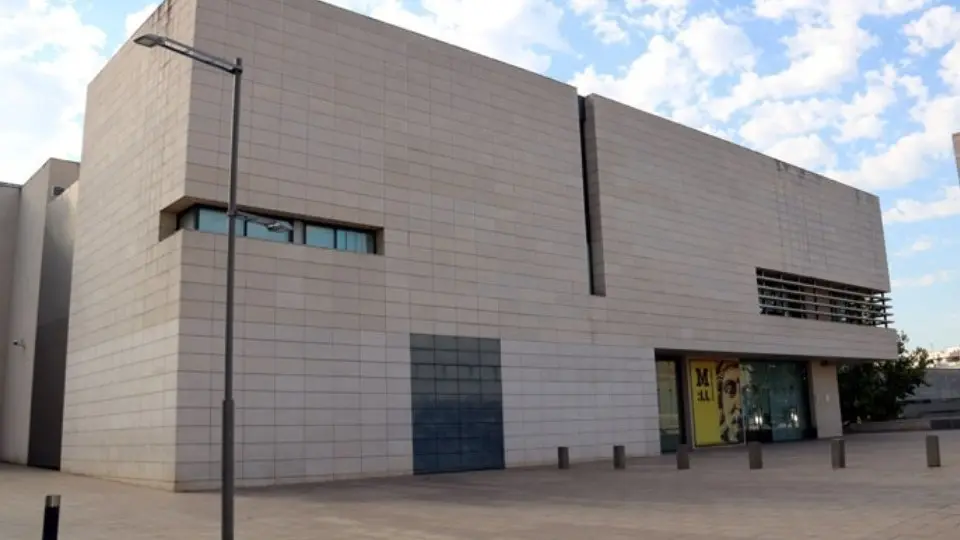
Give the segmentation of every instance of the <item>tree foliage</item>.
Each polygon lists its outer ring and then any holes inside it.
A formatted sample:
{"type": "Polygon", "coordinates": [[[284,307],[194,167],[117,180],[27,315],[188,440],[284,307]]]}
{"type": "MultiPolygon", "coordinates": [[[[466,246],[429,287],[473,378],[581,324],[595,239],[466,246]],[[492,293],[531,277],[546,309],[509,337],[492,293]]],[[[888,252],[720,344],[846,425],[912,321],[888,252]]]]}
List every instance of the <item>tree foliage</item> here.
{"type": "Polygon", "coordinates": [[[914,394],[915,390],[922,385],[926,386],[926,370],[933,363],[927,350],[920,346],[908,351],[909,337],[900,331],[898,343],[898,360],[851,364],[842,364],[838,370],[838,380],[842,417],[845,424],[870,421],[885,421],[899,418],[903,408],[903,399],[914,394]]]}

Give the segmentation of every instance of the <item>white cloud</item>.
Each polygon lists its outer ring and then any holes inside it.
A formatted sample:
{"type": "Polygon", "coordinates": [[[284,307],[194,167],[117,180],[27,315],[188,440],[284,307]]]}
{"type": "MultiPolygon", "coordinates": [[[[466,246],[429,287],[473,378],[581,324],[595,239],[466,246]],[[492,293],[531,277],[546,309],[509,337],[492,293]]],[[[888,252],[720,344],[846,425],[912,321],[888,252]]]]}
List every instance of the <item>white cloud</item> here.
{"type": "Polygon", "coordinates": [[[941,270],[932,272],[915,277],[895,279],[891,280],[891,286],[895,289],[929,287],[936,284],[952,281],[955,275],[955,271],[951,270],[941,270]]]}
{"type": "Polygon", "coordinates": [[[930,237],[924,236],[917,239],[911,244],[897,253],[897,255],[903,257],[931,250],[934,246],[934,242],[930,237]]]}
{"type": "MultiPolygon", "coordinates": [[[[421,0],[419,9],[410,9],[403,0],[325,0],[341,7],[366,14],[379,20],[542,74],[551,66],[552,52],[569,52],[571,48],[561,34],[559,27],[564,11],[554,0],[421,0]]],[[[592,2],[587,0],[581,3],[586,6],[592,2]]]]}
{"type": "Polygon", "coordinates": [[[591,24],[594,28],[595,32],[604,44],[618,43],[624,43],[629,42],[629,36],[616,19],[612,18],[605,14],[597,13],[591,19],[591,24]]]}
{"type": "Polygon", "coordinates": [[[960,39],[941,59],[941,67],[938,73],[942,80],[956,93],[960,93],[960,39]]]}
{"type": "Polygon", "coordinates": [[[769,155],[787,162],[792,163],[811,170],[819,170],[826,167],[834,166],[837,160],[837,156],[834,150],[822,140],[820,136],[816,134],[785,139],[766,149],[765,152],[769,155]]]}
{"type": "Polygon", "coordinates": [[[573,11],[578,14],[590,13],[598,11],[605,11],[608,7],[607,0],[570,0],[570,6],[573,11]]]}
{"type": "Polygon", "coordinates": [[[22,183],[50,156],[78,159],[82,135],[80,120],[85,102],[85,87],[105,61],[103,53],[106,36],[100,28],[84,23],[72,3],[31,0],[3,4],[0,8],[0,82],[0,149],[0,160],[4,165],[0,181],[22,183]]]}
{"type": "Polygon", "coordinates": [[[794,16],[805,20],[819,16],[857,18],[867,15],[882,16],[896,16],[920,9],[929,4],[929,0],[754,0],[756,14],[761,17],[779,19],[789,16],[794,16]]]}
{"type": "Polygon", "coordinates": [[[916,20],[904,25],[904,33],[910,40],[908,51],[915,53],[922,53],[932,49],[941,48],[949,45],[960,38],[960,11],[953,7],[946,5],[941,5],[928,10],[916,20]]]}
{"type": "Polygon", "coordinates": [[[930,169],[931,159],[946,158],[951,151],[950,135],[960,124],[960,95],[945,94],[928,100],[923,100],[911,110],[911,117],[923,127],[900,138],[877,154],[861,157],[853,169],[828,171],[829,176],[864,189],[887,189],[905,186],[926,176],[930,169]]]}
{"type": "Polygon", "coordinates": [[[159,4],[157,3],[149,3],[141,9],[126,16],[124,21],[125,35],[128,39],[139,28],[156,9],[159,4]]]}
{"type": "Polygon", "coordinates": [[[946,5],[930,8],[917,19],[905,25],[903,29],[904,33],[910,40],[908,51],[917,54],[924,54],[931,50],[952,46],[949,51],[945,53],[940,62],[939,77],[955,92],[960,93],[960,12],[957,8],[946,5]]]}
{"type": "Polygon", "coordinates": [[[920,101],[925,101],[928,96],[928,90],[921,77],[912,75],[904,75],[899,78],[898,82],[904,89],[909,97],[913,98],[920,101]]]}
{"type": "Polygon", "coordinates": [[[819,136],[813,137],[807,135],[835,129],[839,132],[834,141],[842,143],[864,138],[871,139],[880,138],[885,124],[882,115],[897,99],[895,87],[899,80],[893,68],[887,67],[882,70],[869,72],[866,76],[867,86],[862,92],[856,93],[848,103],[836,98],[823,98],[817,97],[788,101],[765,100],[747,110],[747,119],[739,126],[739,134],[743,141],[756,148],[773,154],[777,157],[804,166],[834,166],[837,160],[836,153],[819,136]]]}
{"type": "Polygon", "coordinates": [[[419,10],[409,10],[401,0],[341,0],[338,4],[365,12],[378,19],[539,73],[546,71],[550,67],[553,52],[572,50],[560,32],[560,23],[564,10],[552,0],[422,0],[419,10]]]}
{"type": "Polygon", "coordinates": [[[761,148],[772,146],[779,140],[818,131],[832,124],[839,113],[841,103],[836,100],[825,100],[817,98],[811,98],[806,100],[786,101],[765,101],[752,108],[747,121],[741,124],[739,134],[745,141],[753,146],[761,148]]]}
{"type": "Polygon", "coordinates": [[[659,32],[677,30],[686,17],[687,13],[688,0],[625,0],[625,6],[632,16],[631,21],[640,26],[659,32]]]}
{"type": "Polygon", "coordinates": [[[607,0],[570,0],[570,7],[575,14],[588,16],[588,22],[602,42],[606,44],[617,43],[629,43],[629,35],[621,26],[616,17],[610,10],[607,0]]]}
{"type": "MultiPolygon", "coordinates": [[[[960,13],[948,6],[938,6],[927,10],[916,20],[904,26],[904,32],[911,40],[910,51],[920,53],[948,46],[953,42],[953,47],[941,58],[939,75],[953,91],[931,97],[923,79],[917,76],[900,76],[896,83],[905,89],[907,95],[918,101],[910,111],[910,118],[920,126],[872,155],[861,156],[853,169],[828,171],[830,176],[865,189],[883,189],[901,187],[923,178],[929,173],[933,160],[947,159],[951,151],[950,136],[960,125],[960,41],[960,13]]],[[[958,201],[954,191],[947,190],[942,199],[930,202],[922,202],[910,199],[900,201],[885,215],[888,222],[915,221],[957,214],[958,201]]],[[[862,115],[868,129],[876,130],[878,126],[871,126],[871,115],[862,115]]]]}
{"type": "MultiPolygon", "coordinates": [[[[752,43],[740,28],[727,23],[715,15],[703,15],[683,22],[676,37],[657,34],[650,38],[644,51],[619,73],[601,73],[592,65],[575,74],[569,83],[578,87],[582,93],[597,93],[638,108],[663,114],[685,124],[700,128],[706,128],[704,105],[709,99],[710,78],[728,72],[752,68],[755,52],[752,43]]],[[[685,14],[686,2],[681,0],[654,0],[643,2],[627,2],[627,9],[637,13],[648,11],[668,15],[681,22],[685,14]]]]}
{"type": "Polygon", "coordinates": [[[662,36],[657,35],[650,39],[646,51],[633,61],[621,76],[597,73],[593,65],[589,66],[583,71],[574,75],[570,83],[580,89],[582,94],[597,93],[647,111],[657,111],[661,106],[680,107],[693,101],[701,84],[701,78],[693,63],[678,44],[662,36]]]}
{"type": "Polygon", "coordinates": [[[915,199],[898,199],[891,208],[883,213],[884,223],[905,223],[922,221],[960,215],[960,187],[956,186],[944,188],[940,198],[930,201],[919,201],[915,199]]]}
{"type": "Polygon", "coordinates": [[[713,117],[726,122],[733,113],[764,99],[782,99],[807,96],[822,93],[834,93],[841,84],[856,77],[860,55],[876,44],[876,38],[858,26],[856,22],[844,20],[822,26],[804,24],[800,26],[796,34],[782,40],[787,49],[787,57],[790,61],[789,66],[780,72],[762,76],[752,72],[744,73],[729,95],[714,100],[710,107],[713,117]]]}
{"type": "MultiPolygon", "coordinates": [[[[780,39],[787,50],[787,57],[790,63],[784,70],[767,75],[760,75],[752,72],[744,73],[730,94],[713,100],[709,108],[714,118],[726,122],[736,112],[762,100],[778,100],[823,94],[833,94],[843,84],[856,78],[861,55],[879,43],[878,38],[860,27],[860,20],[866,16],[890,16],[901,15],[923,7],[927,0],[754,0],[754,12],[756,16],[775,20],[793,19],[797,25],[796,34],[780,39]]],[[[872,136],[877,130],[877,124],[868,124],[862,116],[845,130],[846,136],[856,138],[862,133],[872,136]]]]}
{"type": "Polygon", "coordinates": [[[708,14],[693,18],[678,35],[678,41],[687,47],[693,60],[701,71],[710,76],[715,76],[741,69],[753,69],[755,62],[755,52],[752,42],[740,27],[726,23],[716,15],[708,14]]]}
{"type": "Polygon", "coordinates": [[[871,72],[866,75],[867,87],[863,92],[855,94],[852,100],[840,108],[841,121],[838,127],[840,132],[837,138],[837,142],[848,142],[860,139],[878,139],[882,134],[885,123],[881,115],[892,105],[896,102],[897,97],[895,85],[899,80],[896,73],[892,67],[888,66],[882,71],[871,72]]]}

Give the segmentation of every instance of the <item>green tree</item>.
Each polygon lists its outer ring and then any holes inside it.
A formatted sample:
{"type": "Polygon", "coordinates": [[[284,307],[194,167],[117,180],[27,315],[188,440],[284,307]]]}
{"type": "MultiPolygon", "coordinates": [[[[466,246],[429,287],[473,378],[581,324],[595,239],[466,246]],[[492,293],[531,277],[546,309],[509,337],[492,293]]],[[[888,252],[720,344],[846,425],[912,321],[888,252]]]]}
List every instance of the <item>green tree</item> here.
{"type": "Polygon", "coordinates": [[[900,331],[898,343],[898,360],[850,364],[842,364],[838,370],[838,382],[842,417],[845,424],[870,421],[885,421],[899,418],[903,408],[903,399],[914,394],[916,388],[927,385],[925,380],[927,368],[933,363],[927,350],[921,347],[908,350],[909,337],[900,331]]]}

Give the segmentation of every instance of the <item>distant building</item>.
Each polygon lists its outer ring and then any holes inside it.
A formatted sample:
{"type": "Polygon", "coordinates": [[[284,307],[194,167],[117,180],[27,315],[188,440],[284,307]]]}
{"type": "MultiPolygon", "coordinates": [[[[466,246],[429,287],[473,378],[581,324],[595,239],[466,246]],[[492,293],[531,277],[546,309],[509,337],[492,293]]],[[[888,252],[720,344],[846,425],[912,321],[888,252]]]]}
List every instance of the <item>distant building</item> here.
{"type": "Polygon", "coordinates": [[[903,413],[904,418],[916,418],[934,416],[960,416],[960,369],[938,367],[928,369],[926,379],[929,386],[922,386],[917,388],[914,395],[904,400],[905,405],[903,413]]]}
{"type": "Polygon", "coordinates": [[[931,351],[929,354],[929,358],[934,362],[937,367],[952,368],[950,367],[960,368],[960,346],[956,347],[952,347],[937,351],[931,351]]]}

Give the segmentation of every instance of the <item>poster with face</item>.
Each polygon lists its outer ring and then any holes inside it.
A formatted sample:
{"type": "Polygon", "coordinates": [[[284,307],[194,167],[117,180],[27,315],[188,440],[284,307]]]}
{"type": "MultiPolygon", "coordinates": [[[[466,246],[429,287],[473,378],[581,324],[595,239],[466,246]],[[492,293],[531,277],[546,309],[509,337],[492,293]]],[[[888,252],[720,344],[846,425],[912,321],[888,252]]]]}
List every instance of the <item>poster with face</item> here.
{"type": "Polygon", "coordinates": [[[697,446],[726,445],[742,443],[744,439],[740,385],[740,365],[738,360],[702,359],[690,359],[689,364],[689,371],[694,429],[694,441],[697,446]]]}

